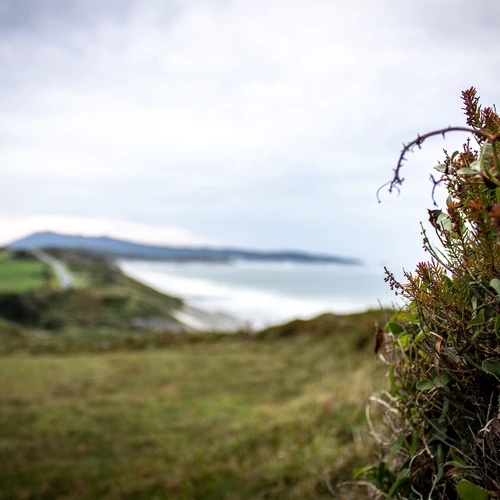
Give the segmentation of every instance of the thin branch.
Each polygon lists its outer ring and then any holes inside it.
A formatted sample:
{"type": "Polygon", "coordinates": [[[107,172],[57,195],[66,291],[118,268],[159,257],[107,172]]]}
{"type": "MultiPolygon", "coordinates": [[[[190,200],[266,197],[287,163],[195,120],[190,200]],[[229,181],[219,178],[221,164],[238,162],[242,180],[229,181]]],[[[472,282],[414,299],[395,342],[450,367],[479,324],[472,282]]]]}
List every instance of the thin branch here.
{"type": "Polygon", "coordinates": [[[331,482],[330,477],[330,476],[327,470],[325,470],[324,473],[325,480],[327,488],[334,498],[339,498],[331,482]]]}
{"type": "Polygon", "coordinates": [[[421,149],[423,142],[431,137],[441,135],[445,139],[446,133],[453,132],[467,132],[483,138],[491,143],[494,151],[496,151],[495,142],[500,139],[500,133],[492,134],[485,131],[476,129],[469,127],[449,127],[429,132],[423,135],[418,135],[416,139],[407,144],[403,144],[403,148],[400,154],[396,168],[394,171],[394,176],[392,180],[386,183],[377,190],[377,199],[380,203],[379,193],[384,187],[389,186],[389,191],[390,193],[400,185],[403,183],[404,179],[400,176],[400,172],[406,159],[406,154],[413,151],[414,147],[421,149]]]}
{"type": "Polygon", "coordinates": [[[442,183],[446,179],[442,178],[436,181],[434,177],[431,173],[430,177],[430,181],[431,180],[433,184],[432,193],[431,193],[433,204],[437,207],[438,205],[435,199],[435,191],[438,185],[442,183]]]}

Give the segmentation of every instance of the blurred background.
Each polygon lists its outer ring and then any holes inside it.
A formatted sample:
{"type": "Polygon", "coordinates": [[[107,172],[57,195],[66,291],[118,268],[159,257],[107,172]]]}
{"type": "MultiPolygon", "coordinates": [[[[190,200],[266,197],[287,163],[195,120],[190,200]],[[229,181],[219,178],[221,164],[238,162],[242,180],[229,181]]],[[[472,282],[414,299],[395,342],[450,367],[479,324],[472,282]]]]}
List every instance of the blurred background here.
{"type": "MultiPolygon", "coordinates": [[[[362,412],[370,390],[383,384],[383,368],[372,358],[374,322],[385,323],[390,309],[404,304],[384,283],[384,265],[399,277],[426,257],[422,249],[420,221],[429,227],[427,208],[434,208],[429,176],[448,153],[462,148],[466,134],[433,138],[407,159],[401,193],[376,190],[392,179],[402,145],[427,131],[464,123],[460,92],[474,85],[486,106],[495,103],[499,78],[500,4],[487,0],[473,6],[465,0],[371,1],[315,0],[0,0],[0,244],[6,247],[0,254],[0,404],[2,461],[0,498],[330,498],[325,475],[338,482],[350,479],[355,465],[368,462],[372,450],[362,412]]],[[[437,188],[436,201],[442,204],[444,194],[437,188]]]]}
{"type": "Polygon", "coordinates": [[[154,243],[227,245],[257,248],[291,248],[353,256],[371,262],[413,265],[420,251],[418,221],[426,218],[425,207],[431,206],[428,177],[432,167],[442,159],[441,148],[460,149],[462,137],[431,141],[421,152],[410,157],[404,175],[408,180],[399,199],[382,193],[383,204],[377,204],[376,190],[391,178],[401,146],[421,132],[462,123],[460,92],[474,84],[487,105],[494,102],[499,69],[495,61],[497,3],[485,1],[472,8],[464,1],[313,1],[116,1],[2,0],[0,7],[0,99],[1,237],[3,244],[37,230],[113,236],[154,243]]]}

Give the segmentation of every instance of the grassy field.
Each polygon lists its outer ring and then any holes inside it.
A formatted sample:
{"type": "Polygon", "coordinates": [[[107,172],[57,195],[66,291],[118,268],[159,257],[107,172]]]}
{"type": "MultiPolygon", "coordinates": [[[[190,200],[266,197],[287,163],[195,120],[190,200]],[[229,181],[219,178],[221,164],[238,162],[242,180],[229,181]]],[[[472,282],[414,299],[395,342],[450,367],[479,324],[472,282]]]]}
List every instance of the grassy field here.
{"type": "MultiPolygon", "coordinates": [[[[11,276],[0,298],[0,500],[175,499],[184,500],[331,499],[326,477],[334,484],[351,479],[353,469],[371,462],[372,444],[365,425],[364,405],[374,386],[382,386],[384,367],[373,355],[374,322],[385,323],[386,315],[382,310],[346,316],[327,314],[310,321],[298,320],[253,334],[243,332],[230,335],[134,328],[136,318],[159,318],[172,325],[171,311],[183,304],[178,298],[165,296],[122,275],[111,263],[76,252],[56,251],[52,254],[69,267],[79,286],[69,291],[52,290],[45,265],[35,261],[16,259],[6,253],[0,254],[0,276],[11,276]]],[[[341,489],[339,499],[367,498],[363,489],[341,489]]]]}
{"type": "Polygon", "coordinates": [[[46,283],[50,274],[46,265],[35,259],[16,258],[12,252],[0,251],[0,293],[9,292],[16,292],[18,293],[43,287],[46,283]]]}
{"type": "MultiPolygon", "coordinates": [[[[369,462],[371,449],[363,414],[364,403],[374,384],[383,382],[383,366],[375,360],[372,348],[372,326],[377,312],[357,316],[321,318],[311,324],[304,322],[265,333],[262,338],[224,337],[211,341],[181,344],[168,349],[57,356],[37,356],[15,355],[0,359],[0,498],[39,499],[312,499],[333,498],[326,487],[325,472],[333,483],[350,479],[352,468],[369,462]],[[338,329],[330,330],[334,318],[338,329]],[[329,333],[321,326],[328,323],[329,333]]],[[[364,491],[344,491],[342,498],[366,498],[364,491]]]]}

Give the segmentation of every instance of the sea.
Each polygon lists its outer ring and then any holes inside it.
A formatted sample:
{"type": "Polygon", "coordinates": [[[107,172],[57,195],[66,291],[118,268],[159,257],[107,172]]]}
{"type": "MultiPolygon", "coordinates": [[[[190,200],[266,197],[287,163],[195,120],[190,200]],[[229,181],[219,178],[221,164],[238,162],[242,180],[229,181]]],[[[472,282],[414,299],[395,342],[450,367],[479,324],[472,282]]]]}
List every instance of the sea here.
{"type": "Polygon", "coordinates": [[[348,266],[335,264],[274,262],[260,262],[238,261],[229,263],[191,262],[186,263],[130,260],[122,260],[117,263],[126,274],[162,292],[184,299],[188,305],[213,313],[224,313],[239,319],[254,328],[261,328],[299,318],[307,319],[326,312],[341,313],[360,312],[368,309],[397,304],[397,298],[384,281],[383,266],[348,266]]]}

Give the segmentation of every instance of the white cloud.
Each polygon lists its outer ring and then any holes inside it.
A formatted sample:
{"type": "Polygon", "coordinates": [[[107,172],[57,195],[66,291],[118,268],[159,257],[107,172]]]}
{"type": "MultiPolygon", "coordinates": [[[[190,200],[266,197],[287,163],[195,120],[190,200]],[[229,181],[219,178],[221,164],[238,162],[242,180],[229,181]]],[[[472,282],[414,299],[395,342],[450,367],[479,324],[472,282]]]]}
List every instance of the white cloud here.
{"type": "MultiPolygon", "coordinates": [[[[428,174],[439,156],[442,143],[419,152],[405,167],[404,204],[392,201],[378,208],[374,191],[391,176],[401,143],[428,129],[461,122],[459,91],[475,83],[488,103],[494,101],[499,69],[495,61],[500,35],[487,24],[488,2],[476,7],[470,16],[464,0],[407,2],[393,0],[323,1],[247,0],[167,3],[157,0],[117,3],[102,16],[96,2],[70,2],[78,14],[64,15],[55,11],[38,12],[39,26],[0,32],[0,64],[6,76],[0,84],[0,171],[19,196],[9,193],[0,213],[25,213],[28,204],[38,212],[81,216],[85,204],[85,215],[93,219],[131,220],[165,225],[186,227],[190,234],[213,234],[216,241],[247,244],[231,220],[239,218],[256,245],[304,246],[333,251],[367,252],[363,237],[377,238],[375,230],[367,237],[362,214],[371,214],[370,226],[382,234],[400,223],[401,241],[398,249],[387,245],[383,251],[396,259],[398,252],[411,252],[405,242],[418,228],[417,221],[425,216],[425,206],[430,204],[428,174]],[[291,228],[290,219],[303,220],[315,235],[304,242],[291,228]],[[35,192],[36,182],[65,201],[59,209],[54,197],[35,192]],[[321,233],[346,231],[345,242],[327,240],[321,233]],[[274,230],[262,229],[270,219],[277,221],[274,230]],[[86,199],[81,186],[92,194],[86,199]],[[355,226],[343,222],[350,216],[355,226]],[[483,37],[476,36],[484,24],[483,37]]],[[[457,136],[444,145],[451,150],[462,142],[457,136]]]]}
{"type": "Polygon", "coordinates": [[[150,244],[181,245],[202,245],[212,243],[198,238],[185,229],[174,227],[163,227],[117,220],[98,219],[59,215],[41,215],[0,217],[0,246],[13,242],[34,232],[47,231],[54,231],[62,234],[92,236],[106,236],[150,244]]]}

